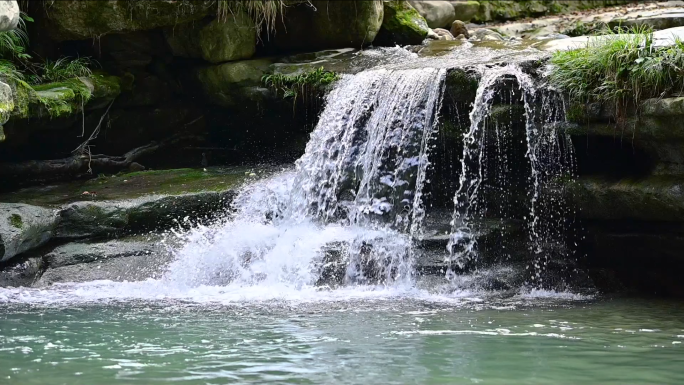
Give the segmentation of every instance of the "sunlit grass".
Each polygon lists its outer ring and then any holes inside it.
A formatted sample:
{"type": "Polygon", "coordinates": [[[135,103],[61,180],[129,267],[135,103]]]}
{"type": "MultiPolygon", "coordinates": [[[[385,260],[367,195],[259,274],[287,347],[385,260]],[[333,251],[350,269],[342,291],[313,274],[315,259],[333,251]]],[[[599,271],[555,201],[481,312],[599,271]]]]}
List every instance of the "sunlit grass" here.
{"type": "Polygon", "coordinates": [[[679,93],[684,90],[684,42],[676,40],[673,45],[666,47],[655,47],[652,30],[640,29],[621,30],[596,39],[583,48],[553,53],[551,60],[552,67],[550,75],[551,82],[570,96],[573,101],[581,103],[597,102],[615,104],[617,115],[623,115],[625,109],[631,105],[638,105],[644,99],[679,93]]]}

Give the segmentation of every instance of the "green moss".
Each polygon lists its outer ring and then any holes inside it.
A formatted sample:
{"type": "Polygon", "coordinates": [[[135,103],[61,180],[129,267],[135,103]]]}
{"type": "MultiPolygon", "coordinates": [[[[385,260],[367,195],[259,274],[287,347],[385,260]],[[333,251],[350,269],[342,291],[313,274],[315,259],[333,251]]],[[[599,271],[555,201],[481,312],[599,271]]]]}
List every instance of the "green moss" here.
{"type": "Polygon", "coordinates": [[[17,214],[12,214],[9,219],[11,225],[16,228],[18,229],[22,229],[23,227],[23,221],[21,216],[17,214]]]}
{"type": "Polygon", "coordinates": [[[104,98],[111,99],[120,94],[122,87],[122,81],[120,77],[109,75],[103,72],[96,72],[89,78],[92,83],[94,89],[92,95],[93,98],[104,98]]]}
{"type": "Polygon", "coordinates": [[[92,97],[92,93],[90,89],[84,82],[79,79],[70,79],[65,81],[34,86],[35,94],[35,99],[39,103],[35,106],[40,107],[35,111],[31,111],[31,115],[41,116],[44,110],[53,118],[69,115],[82,109],[85,104],[92,97]]]}
{"type": "Polygon", "coordinates": [[[339,75],[332,71],[326,71],[322,66],[320,68],[298,74],[293,74],[289,75],[279,74],[264,75],[261,80],[266,86],[271,88],[281,95],[285,98],[291,98],[295,99],[300,95],[306,95],[321,91],[321,90],[339,79],[339,75]]]}

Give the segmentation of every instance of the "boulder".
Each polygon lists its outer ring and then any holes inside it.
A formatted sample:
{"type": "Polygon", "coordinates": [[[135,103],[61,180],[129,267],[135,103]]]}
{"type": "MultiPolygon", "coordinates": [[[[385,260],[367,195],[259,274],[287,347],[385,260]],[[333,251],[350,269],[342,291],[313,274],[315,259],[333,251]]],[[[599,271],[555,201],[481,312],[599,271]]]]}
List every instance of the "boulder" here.
{"type": "Polygon", "coordinates": [[[423,17],[412,7],[408,1],[404,0],[400,1],[390,1],[384,2],[384,16],[382,26],[374,42],[374,45],[418,45],[427,37],[429,30],[427,23],[423,17]]]}
{"type": "Polygon", "coordinates": [[[26,251],[35,248],[44,244],[51,238],[57,219],[54,210],[39,207],[20,203],[0,203],[0,261],[6,261],[13,257],[26,251]]]}
{"type": "Polygon", "coordinates": [[[425,1],[411,0],[410,3],[425,19],[430,28],[448,28],[455,19],[456,21],[456,16],[453,5],[446,1],[425,1]]]}
{"type": "Polygon", "coordinates": [[[432,31],[438,36],[438,40],[442,40],[451,41],[455,40],[455,36],[460,36],[458,35],[454,35],[449,31],[445,29],[441,28],[436,28],[432,31]]]}
{"type": "Polygon", "coordinates": [[[455,17],[459,20],[466,22],[470,21],[478,14],[480,7],[480,2],[467,0],[468,1],[449,1],[453,7],[455,12],[455,17]]]}
{"type": "Polygon", "coordinates": [[[89,282],[101,280],[108,280],[121,282],[126,281],[140,281],[151,278],[155,279],[161,277],[165,270],[167,265],[171,260],[171,256],[167,253],[154,254],[154,257],[144,254],[125,257],[113,258],[108,258],[104,257],[99,260],[94,262],[63,266],[54,268],[48,267],[39,279],[35,282],[34,287],[46,287],[56,283],[68,283],[89,282]]]}
{"type": "Polygon", "coordinates": [[[174,55],[183,57],[200,58],[212,63],[218,63],[249,58],[254,55],[256,48],[257,31],[253,20],[243,12],[237,12],[230,15],[224,20],[215,19],[207,23],[189,23],[165,29],[167,41],[174,55]]]}
{"type": "Polygon", "coordinates": [[[12,30],[16,28],[20,21],[20,9],[16,0],[7,0],[5,1],[0,1],[0,32],[8,31],[12,30]]]}
{"type": "Polygon", "coordinates": [[[173,227],[189,225],[193,222],[199,222],[211,219],[224,214],[226,209],[233,199],[234,190],[219,192],[211,191],[171,196],[151,196],[125,201],[78,202],[67,205],[58,212],[59,224],[55,229],[54,238],[73,239],[103,236],[114,236],[166,229],[173,227]]]}
{"type": "Polygon", "coordinates": [[[163,252],[163,250],[155,240],[146,241],[142,239],[123,239],[103,242],[74,242],[59,246],[54,249],[43,257],[49,268],[55,268],[72,265],[102,261],[115,258],[122,258],[136,256],[148,256],[157,253],[163,252]]]}
{"type": "Polygon", "coordinates": [[[371,44],[380,30],[383,21],[384,9],[382,0],[329,1],[325,0],[313,0],[309,2],[288,7],[282,23],[276,23],[276,31],[267,40],[269,46],[279,51],[313,51],[322,49],[343,48],[349,47],[358,48],[371,44]]]}
{"type": "Polygon", "coordinates": [[[460,20],[455,20],[452,24],[450,30],[451,35],[455,37],[456,36],[462,35],[466,38],[469,38],[470,36],[469,32],[464,22],[460,20]]]}
{"type": "Polygon", "coordinates": [[[170,26],[201,19],[206,16],[216,6],[216,2],[212,0],[183,1],[169,0],[132,1],[124,0],[95,0],[91,1],[73,0],[61,0],[57,1],[46,2],[45,9],[47,15],[45,28],[50,37],[58,41],[69,40],[81,40],[99,38],[105,34],[138,31],[170,26]]]}

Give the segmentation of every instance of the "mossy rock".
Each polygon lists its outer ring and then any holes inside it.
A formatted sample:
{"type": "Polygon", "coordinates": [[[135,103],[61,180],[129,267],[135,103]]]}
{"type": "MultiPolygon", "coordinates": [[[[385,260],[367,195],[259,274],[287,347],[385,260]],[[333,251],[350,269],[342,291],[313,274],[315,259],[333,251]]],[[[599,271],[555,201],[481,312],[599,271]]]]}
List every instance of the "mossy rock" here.
{"type": "Polygon", "coordinates": [[[382,26],[374,42],[375,45],[415,45],[419,44],[427,37],[429,30],[427,23],[423,17],[413,8],[409,2],[405,0],[399,1],[390,1],[384,2],[384,14],[382,26]]]}
{"type": "Polygon", "coordinates": [[[100,108],[108,104],[121,93],[120,78],[102,73],[96,73],[88,78],[75,78],[57,82],[38,85],[31,87],[23,83],[15,83],[14,88],[14,106],[11,117],[16,119],[37,118],[49,117],[54,118],[70,116],[85,109],[91,109],[100,108]]]}
{"type": "Polygon", "coordinates": [[[251,95],[248,93],[255,87],[260,87],[262,77],[269,72],[269,66],[273,63],[269,59],[257,59],[226,63],[218,65],[200,68],[195,73],[198,82],[206,98],[212,103],[224,106],[231,107],[244,103],[246,96],[249,101],[251,95]]]}
{"type": "Polygon", "coordinates": [[[256,42],[257,34],[256,27],[252,19],[243,12],[235,12],[223,20],[215,19],[207,23],[188,23],[164,30],[167,40],[175,56],[195,58],[201,58],[212,63],[219,63],[249,58],[253,56],[256,50],[256,42]]]}
{"type": "Polygon", "coordinates": [[[121,33],[144,30],[149,30],[161,27],[171,26],[201,19],[216,8],[216,1],[208,0],[94,0],[90,1],[74,0],[47,1],[45,5],[46,19],[46,29],[51,38],[57,40],[81,40],[97,38],[110,33],[121,33]]]}
{"type": "Polygon", "coordinates": [[[445,81],[445,89],[451,100],[459,102],[472,102],[475,98],[479,82],[478,78],[473,74],[469,73],[462,69],[456,68],[448,71],[445,81]]]}

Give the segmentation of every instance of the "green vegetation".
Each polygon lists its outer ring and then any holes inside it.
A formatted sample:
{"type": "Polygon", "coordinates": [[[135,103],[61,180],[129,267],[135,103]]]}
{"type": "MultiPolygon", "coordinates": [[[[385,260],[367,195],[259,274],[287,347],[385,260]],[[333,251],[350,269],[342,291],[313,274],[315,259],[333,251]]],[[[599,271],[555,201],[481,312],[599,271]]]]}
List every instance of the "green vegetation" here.
{"type": "Polygon", "coordinates": [[[35,62],[31,55],[27,53],[29,44],[28,35],[26,31],[26,22],[33,22],[32,18],[23,12],[17,29],[0,33],[0,75],[15,82],[15,110],[11,114],[26,118],[29,114],[28,105],[32,102],[38,102],[48,113],[52,117],[62,116],[73,112],[75,106],[81,107],[92,97],[90,88],[77,78],[82,77],[92,77],[92,72],[90,68],[95,63],[88,58],[75,58],[63,57],[55,61],[48,59],[42,62],[35,62]]]}
{"type": "Polygon", "coordinates": [[[627,107],[632,106],[638,107],[643,99],[663,96],[684,91],[684,42],[677,40],[674,45],[666,47],[655,47],[652,31],[642,29],[622,30],[618,29],[618,33],[595,39],[584,48],[556,52],[551,59],[552,67],[550,78],[551,82],[568,94],[572,102],[583,104],[593,102],[615,105],[615,117],[620,123],[624,120],[627,107]]]}
{"type": "Polygon", "coordinates": [[[22,17],[20,18],[18,27],[15,29],[10,31],[0,32],[0,57],[6,58],[27,59],[31,57],[26,52],[26,48],[28,45],[29,40],[26,31],[25,19],[29,21],[34,21],[24,13],[22,13],[22,17]]]}
{"type": "Polygon", "coordinates": [[[9,219],[12,226],[18,229],[22,229],[23,227],[23,221],[20,215],[16,214],[12,214],[9,219]]]}
{"type": "Polygon", "coordinates": [[[274,89],[278,94],[282,93],[283,98],[291,98],[295,99],[300,95],[307,95],[318,91],[323,87],[327,86],[340,79],[339,75],[332,71],[328,71],[322,67],[303,73],[290,75],[278,74],[264,75],[261,80],[266,86],[274,89]]]}

